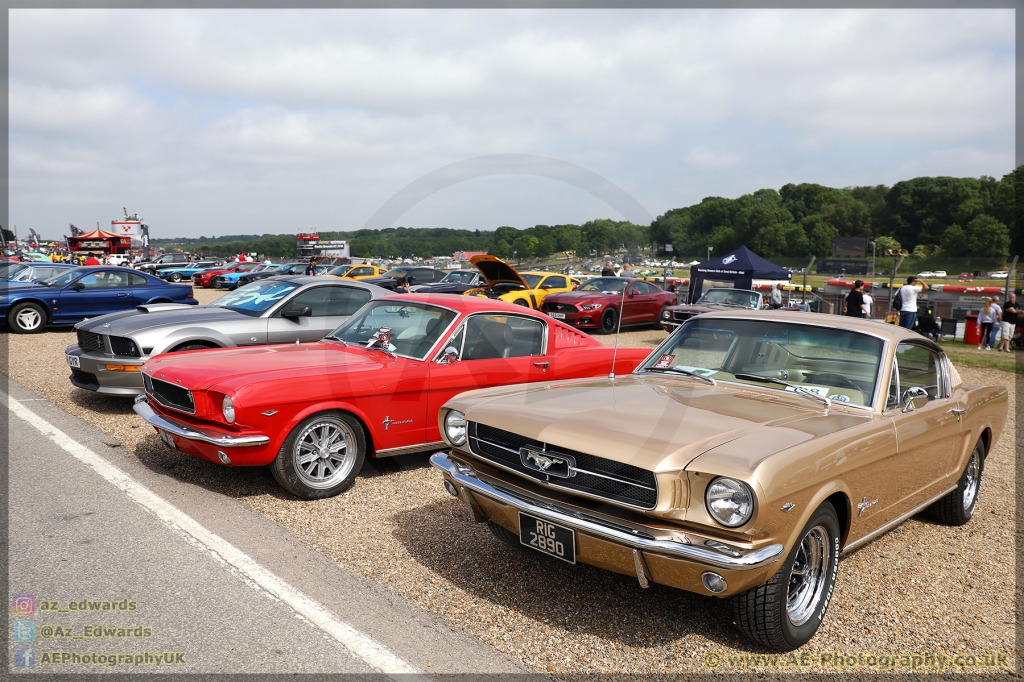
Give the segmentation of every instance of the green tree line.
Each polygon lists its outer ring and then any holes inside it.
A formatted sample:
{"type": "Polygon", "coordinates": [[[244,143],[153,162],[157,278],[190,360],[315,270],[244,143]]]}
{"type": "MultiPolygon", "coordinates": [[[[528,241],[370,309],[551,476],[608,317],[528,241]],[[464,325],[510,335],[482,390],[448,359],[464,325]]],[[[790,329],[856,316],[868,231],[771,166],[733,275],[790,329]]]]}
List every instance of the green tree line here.
{"type": "MultiPolygon", "coordinates": [[[[1015,205],[1024,206],[1024,165],[998,180],[987,176],[979,178],[921,177],[886,185],[834,188],[812,183],[787,184],[779,189],[761,189],[734,199],[711,196],[696,204],[667,211],[648,226],[600,218],[578,225],[538,225],[523,229],[505,226],[490,230],[397,227],[380,230],[320,231],[321,238],[348,240],[352,256],[379,258],[429,258],[461,251],[484,251],[503,258],[545,258],[560,252],[573,251],[582,256],[622,250],[633,252],[650,245],[672,245],[676,257],[701,257],[709,246],[719,255],[744,244],[766,258],[830,256],[834,237],[863,237],[876,242],[879,254],[890,248],[905,248],[920,257],[972,258],[1001,261],[1024,247],[1016,227],[1015,205]]],[[[295,234],[266,234],[155,240],[152,245],[220,255],[251,251],[277,258],[290,258],[295,256],[295,234]]]]}

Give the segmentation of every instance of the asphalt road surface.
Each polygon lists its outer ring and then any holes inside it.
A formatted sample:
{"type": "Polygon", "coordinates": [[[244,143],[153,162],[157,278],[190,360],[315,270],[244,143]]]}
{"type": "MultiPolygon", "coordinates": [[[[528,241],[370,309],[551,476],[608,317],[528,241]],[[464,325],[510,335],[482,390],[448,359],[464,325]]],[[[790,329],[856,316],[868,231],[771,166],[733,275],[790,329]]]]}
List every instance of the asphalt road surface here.
{"type": "Polygon", "coordinates": [[[179,482],[118,453],[116,442],[13,381],[0,397],[8,407],[10,576],[10,672],[77,673],[117,672],[252,673],[345,673],[379,677],[382,672],[399,679],[458,672],[523,673],[523,667],[407,604],[394,594],[341,567],[301,543],[279,525],[230,498],[179,482]]]}

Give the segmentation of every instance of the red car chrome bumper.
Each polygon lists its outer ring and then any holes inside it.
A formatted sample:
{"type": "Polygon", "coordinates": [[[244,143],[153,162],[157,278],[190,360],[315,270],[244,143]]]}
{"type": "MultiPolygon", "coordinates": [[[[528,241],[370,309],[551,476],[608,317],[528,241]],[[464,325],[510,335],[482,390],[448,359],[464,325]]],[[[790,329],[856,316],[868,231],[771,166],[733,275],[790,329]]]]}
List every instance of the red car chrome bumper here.
{"type": "Polygon", "coordinates": [[[165,443],[184,453],[216,463],[245,466],[268,464],[276,456],[277,448],[271,447],[271,437],[257,432],[241,433],[228,432],[205,425],[201,427],[193,427],[177,420],[157,413],[149,403],[148,396],[144,394],[136,397],[133,410],[156,429],[165,443]]]}

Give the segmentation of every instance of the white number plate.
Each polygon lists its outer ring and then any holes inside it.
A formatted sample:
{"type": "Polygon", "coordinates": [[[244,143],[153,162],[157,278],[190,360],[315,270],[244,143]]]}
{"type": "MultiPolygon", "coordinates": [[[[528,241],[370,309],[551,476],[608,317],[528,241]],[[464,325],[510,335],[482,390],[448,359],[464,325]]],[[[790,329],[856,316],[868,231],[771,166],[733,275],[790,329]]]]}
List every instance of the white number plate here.
{"type": "Polygon", "coordinates": [[[566,315],[563,313],[552,312],[548,314],[551,315],[549,316],[555,319],[565,319],[566,315]]]}
{"type": "Polygon", "coordinates": [[[80,360],[79,356],[76,356],[68,354],[67,353],[66,358],[67,364],[71,367],[76,368],[80,368],[80,360]]]}
{"type": "Polygon", "coordinates": [[[161,440],[172,449],[177,450],[176,446],[172,437],[170,433],[166,430],[160,429],[159,432],[161,440]]]}

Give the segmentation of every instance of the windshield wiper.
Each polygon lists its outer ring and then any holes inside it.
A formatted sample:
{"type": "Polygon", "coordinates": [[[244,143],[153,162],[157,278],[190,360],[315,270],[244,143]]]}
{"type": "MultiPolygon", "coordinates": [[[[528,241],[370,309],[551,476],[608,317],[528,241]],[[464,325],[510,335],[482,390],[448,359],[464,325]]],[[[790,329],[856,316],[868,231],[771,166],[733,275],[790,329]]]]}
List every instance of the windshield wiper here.
{"type": "Polygon", "coordinates": [[[339,342],[346,347],[350,344],[344,339],[333,335],[325,336],[323,340],[334,340],[339,342]]]}
{"type": "Polygon", "coordinates": [[[716,380],[711,377],[702,375],[691,371],[680,368],[668,367],[650,367],[643,370],[644,372],[653,373],[678,373],[688,377],[699,379],[704,381],[713,386],[717,385],[716,380]]]}
{"type": "Polygon", "coordinates": [[[804,387],[777,378],[760,375],[744,373],[733,374],[738,379],[758,382],[761,383],[772,383],[792,388],[798,393],[823,402],[826,408],[830,408],[832,401],[828,398],[820,395],[804,387]]]}

